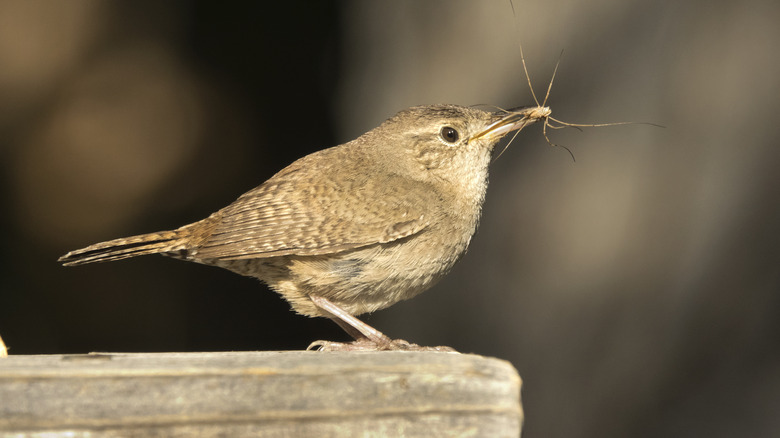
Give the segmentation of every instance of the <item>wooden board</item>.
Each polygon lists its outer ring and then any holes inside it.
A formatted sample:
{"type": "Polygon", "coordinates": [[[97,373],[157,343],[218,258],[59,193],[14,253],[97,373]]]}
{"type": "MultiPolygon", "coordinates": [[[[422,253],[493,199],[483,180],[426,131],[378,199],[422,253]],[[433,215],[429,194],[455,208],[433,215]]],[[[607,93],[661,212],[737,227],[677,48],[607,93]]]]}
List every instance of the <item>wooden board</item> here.
{"type": "Polygon", "coordinates": [[[394,436],[417,437],[452,436],[519,437],[523,417],[519,395],[521,381],[515,369],[506,361],[474,355],[431,352],[294,352],[250,352],[10,356],[0,359],[0,430],[3,436],[26,437],[30,436],[65,437],[169,436],[173,437],[254,436],[288,437],[394,436]]]}

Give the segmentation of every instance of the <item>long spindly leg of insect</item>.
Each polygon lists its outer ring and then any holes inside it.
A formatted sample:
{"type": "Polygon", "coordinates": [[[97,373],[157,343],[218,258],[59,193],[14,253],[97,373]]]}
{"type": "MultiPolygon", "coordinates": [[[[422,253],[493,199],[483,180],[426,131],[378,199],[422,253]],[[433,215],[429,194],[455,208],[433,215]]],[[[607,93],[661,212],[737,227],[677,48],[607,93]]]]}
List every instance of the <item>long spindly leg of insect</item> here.
{"type": "Polygon", "coordinates": [[[563,50],[562,50],[558,59],[555,66],[550,82],[549,82],[545,97],[543,102],[541,106],[546,106],[546,103],[549,97],[552,86],[561,60],[563,54],[563,50]]]}
{"type": "Polygon", "coordinates": [[[576,159],[573,153],[568,147],[555,143],[552,142],[549,138],[547,134],[546,129],[549,125],[548,120],[546,119],[544,120],[543,129],[543,135],[548,143],[550,145],[554,147],[560,147],[566,150],[569,154],[574,162],[576,162],[576,159]]]}
{"type": "Polygon", "coordinates": [[[506,144],[499,154],[493,159],[494,162],[507,150],[509,146],[515,139],[518,135],[520,131],[521,130],[516,130],[509,141],[506,144]]]}

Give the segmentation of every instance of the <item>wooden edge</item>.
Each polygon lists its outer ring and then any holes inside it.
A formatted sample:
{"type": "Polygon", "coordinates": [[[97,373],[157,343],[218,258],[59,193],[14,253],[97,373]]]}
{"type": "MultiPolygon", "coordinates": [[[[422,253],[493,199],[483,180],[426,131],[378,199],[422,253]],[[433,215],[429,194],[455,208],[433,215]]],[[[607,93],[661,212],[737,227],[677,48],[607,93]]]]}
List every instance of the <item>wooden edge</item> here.
{"type": "Polygon", "coordinates": [[[523,418],[520,396],[521,379],[510,362],[471,354],[431,352],[349,352],[276,351],[267,352],[175,353],[95,353],[83,355],[53,355],[9,356],[0,361],[0,430],[13,432],[22,437],[43,433],[118,437],[126,434],[180,436],[246,436],[262,433],[301,436],[340,436],[388,431],[388,435],[425,436],[519,436],[523,418]]]}

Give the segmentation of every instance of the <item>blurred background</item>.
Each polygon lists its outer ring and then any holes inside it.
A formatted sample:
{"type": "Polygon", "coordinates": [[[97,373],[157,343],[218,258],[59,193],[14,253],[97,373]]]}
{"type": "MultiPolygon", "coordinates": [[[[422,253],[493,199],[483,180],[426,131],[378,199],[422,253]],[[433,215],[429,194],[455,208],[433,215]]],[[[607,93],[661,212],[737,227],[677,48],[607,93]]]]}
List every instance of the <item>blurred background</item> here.
{"type": "Polygon", "coordinates": [[[566,50],[548,103],[557,119],[575,123],[646,121],[666,125],[665,129],[642,125],[551,131],[550,138],[574,151],[575,163],[564,149],[547,146],[539,126],[528,127],[493,166],[483,220],[468,253],[450,276],[425,294],[364,319],[385,333],[425,345],[440,345],[510,360],[524,377],[525,437],[780,436],[780,130],[775,119],[780,110],[780,3],[770,0],[722,1],[515,1],[515,15],[507,1],[255,2],[71,0],[0,0],[0,333],[14,354],[82,353],[93,351],[197,351],[303,349],[314,339],[347,339],[333,322],[295,316],[285,302],[259,282],[218,269],[155,256],[67,269],[55,262],[65,252],[103,240],[176,227],[203,218],[305,154],[355,138],[407,106],[438,103],[491,104],[508,107],[533,104],[521,67],[518,42],[522,41],[536,93],[543,94],[561,49],[566,50]]]}

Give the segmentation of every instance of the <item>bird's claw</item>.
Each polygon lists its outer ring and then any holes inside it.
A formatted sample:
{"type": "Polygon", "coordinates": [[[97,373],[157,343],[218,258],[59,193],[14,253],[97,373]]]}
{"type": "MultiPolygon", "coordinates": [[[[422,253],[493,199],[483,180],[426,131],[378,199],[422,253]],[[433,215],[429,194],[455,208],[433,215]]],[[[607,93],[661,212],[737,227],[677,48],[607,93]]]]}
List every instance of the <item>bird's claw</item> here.
{"type": "Polygon", "coordinates": [[[430,347],[417,345],[400,339],[392,340],[390,342],[380,343],[375,342],[368,339],[361,339],[349,343],[345,343],[321,340],[312,342],[307,348],[307,350],[324,351],[425,351],[448,352],[458,352],[452,348],[445,346],[438,346],[430,347]]]}

